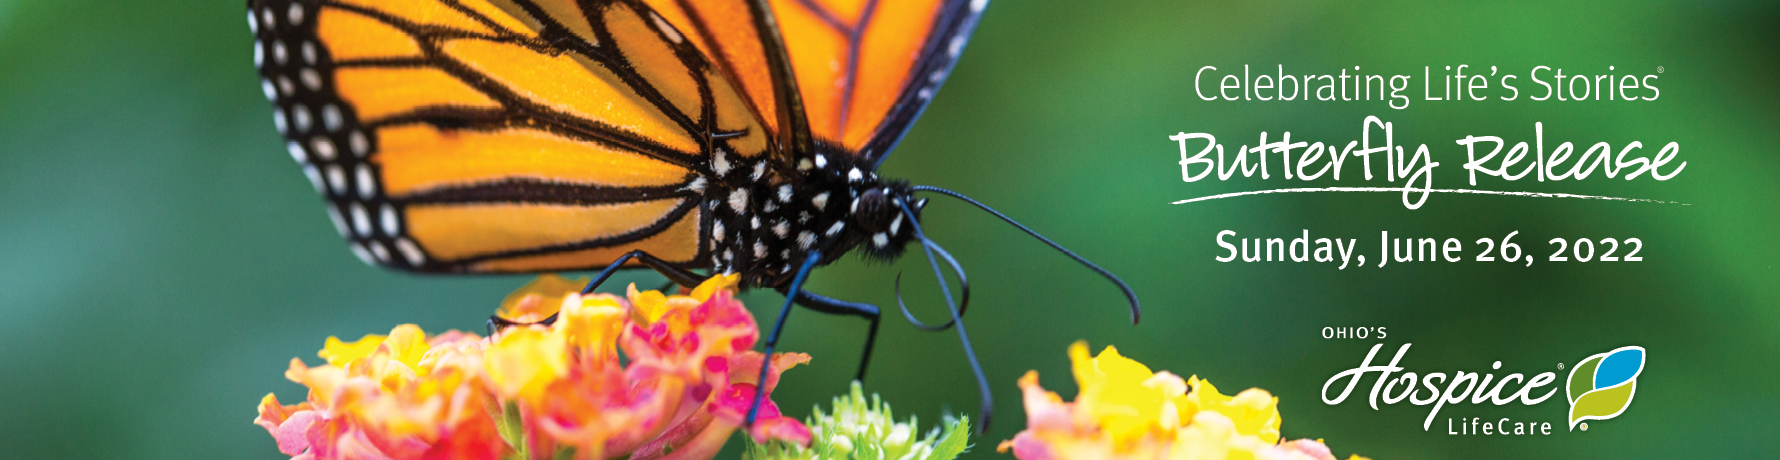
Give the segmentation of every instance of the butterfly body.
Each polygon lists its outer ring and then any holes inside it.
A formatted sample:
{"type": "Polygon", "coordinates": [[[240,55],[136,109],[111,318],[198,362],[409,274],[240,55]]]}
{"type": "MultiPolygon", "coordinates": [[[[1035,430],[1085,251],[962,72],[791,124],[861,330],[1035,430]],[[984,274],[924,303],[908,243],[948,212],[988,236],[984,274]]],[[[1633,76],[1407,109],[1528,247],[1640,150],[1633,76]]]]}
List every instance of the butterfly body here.
{"type": "Polygon", "coordinates": [[[831,150],[824,152],[813,151],[790,155],[795,160],[779,165],[764,163],[714,168],[715,177],[737,176],[735,180],[710,183],[704,194],[704,206],[712,221],[708,262],[688,267],[709,268],[714,273],[739,273],[743,286],[784,287],[811,250],[823,250],[822,265],[833,262],[856,248],[869,259],[887,260],[898,256],[914,235],[894,201],[906,201],[918,211],[924,202],[910,198],[907,183],[880,179],[867,165],[855,160],[856,156],[831,150]]]}

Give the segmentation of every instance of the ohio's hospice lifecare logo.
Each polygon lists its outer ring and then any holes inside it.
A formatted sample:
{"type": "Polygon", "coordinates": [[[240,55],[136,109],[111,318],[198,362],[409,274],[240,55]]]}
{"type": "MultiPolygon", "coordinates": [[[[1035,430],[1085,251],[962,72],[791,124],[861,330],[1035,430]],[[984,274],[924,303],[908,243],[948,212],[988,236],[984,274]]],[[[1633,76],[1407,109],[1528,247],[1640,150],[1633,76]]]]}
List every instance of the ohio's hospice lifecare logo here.
{"type": "Polygon", "coordinates": [[[1645,360],[1645,350],[1638,346],[1625,346],[1609,352],[1592,355],[1571,369],[1566,390],[1570,404],[1569,421],[1570,429],[1575,430],[1579,423],[1586,432],[1588,426],[1582,421],[1611,419],[1623,413],[1630,405],[1635,394],[1637,379],[1643,369],[1645,360]]]}
{"type": "MultiPolygon", "coordinates": [[[[1555,425],[1560,432],[1567,423],[1571,431],[1590,429],[1585,421],[1612,419],[1625,413],[1632,402],[1645,362],[1645,349],[1638,346],[1626,346],[1590,356],[1568,368],[1568,379],[1559,383],[1557,372],[1521,373],[1497,360],[1486,371],[1417,372],[1402,366],[1412,344],[1402,344],[1388,364],[1375,364],[1384,343],[1373,345],[1360,366],[1334,374],[1322,387],[1322,401],[1329,405],[1340,405],[1366,380],[1376,374],[1366,398],[1371,408],[1378,411],[1379,404],[1392,405],[1404,402],[1417,406],[1430,406],[1421,428],[1429,432],[1441,417],[1441,411],[1449,406],[1460,413],[1443,417],[1448,435],[1550,435],[1555,425]],[[1514,404],[1533,406],[1545,403],[1561,389],[1570,405],[1567,417],[1559,419],[1556,415],[1530,418],[1488,417],[1464,413],[1478,410],[1458,407],[1500,406],[1514,404]]],[[[1367,338],[1357,333],[1342,338],[1367,338]]],[[[1567,370],[1561,361],[1557,370],[1567,370]]],[[[1381,337],[1384,328],[1377,328],[1381,337]]]]}

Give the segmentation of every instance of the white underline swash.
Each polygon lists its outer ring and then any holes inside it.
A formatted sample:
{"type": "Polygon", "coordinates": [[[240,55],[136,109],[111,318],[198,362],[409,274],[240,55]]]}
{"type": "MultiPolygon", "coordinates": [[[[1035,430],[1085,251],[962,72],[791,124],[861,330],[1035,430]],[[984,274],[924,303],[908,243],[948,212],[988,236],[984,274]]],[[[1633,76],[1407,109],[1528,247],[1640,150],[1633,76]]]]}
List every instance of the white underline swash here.
{"type": "MultiPolygon", "coordinates": [[[[1493,195],[1556,198],[1572,198],[1652,203],[1689,205],[1681,202],[1647,199],[1599,196],[1558,193],[1519,192],[1466,189],[1409,189],[1410,193],[1419,192],[1493,195]]],[[[1226,198],[1253,195],[1284,193],[1345,192],[1405,192],[1406,187],[1328,187],[1324,188],[1293,188],[1227,193],[1176,201],[1171,204],[1182,204],[1226,198]]]]}

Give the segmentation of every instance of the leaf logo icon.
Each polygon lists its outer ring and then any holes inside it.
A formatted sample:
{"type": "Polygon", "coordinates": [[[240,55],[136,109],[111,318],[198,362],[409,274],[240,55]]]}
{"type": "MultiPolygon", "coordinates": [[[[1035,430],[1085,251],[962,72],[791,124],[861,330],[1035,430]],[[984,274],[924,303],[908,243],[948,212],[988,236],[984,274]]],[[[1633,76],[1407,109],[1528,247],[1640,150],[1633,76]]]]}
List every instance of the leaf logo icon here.
{"type": "Polygon", "coordinates": [[[1571,405],[1569,417],[1571,431],[1582,421],[1611,419],[1622,413],[1629,405],[1635,393],[1637,377],[1641,374],[1645,363],[1645,349],[1638,346],[1626,346],[1611,351],[1590,356],[1572,368],[1566,387],[1566,395],[1571,405]]]}

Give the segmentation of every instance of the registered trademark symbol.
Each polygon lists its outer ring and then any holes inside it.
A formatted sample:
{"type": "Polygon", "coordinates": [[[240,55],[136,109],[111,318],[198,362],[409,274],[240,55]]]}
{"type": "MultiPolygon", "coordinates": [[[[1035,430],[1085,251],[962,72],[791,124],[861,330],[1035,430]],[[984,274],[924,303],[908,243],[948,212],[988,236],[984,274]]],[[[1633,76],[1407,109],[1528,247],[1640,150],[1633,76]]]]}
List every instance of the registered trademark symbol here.
{"type": "Polygon", "coordinates": [[[1564,370],[1565,366],[1564,363],[1558,363],[1557,367],[1558,367],[1559,370],[1564,370]]]}
{"type": "Polygon", "coordinates": [[[1586,431],[1588,431],[1588,424],[1583,422],[1580,426],[1581,430],[1586,431]]]}
{"type": "Polygon", "coordinates": [[[1665,69],[1664,68],[1663,66],[1659,66],[1657,70],[1659,74],[1660,73],[1663,73],[1665,69]]]}

